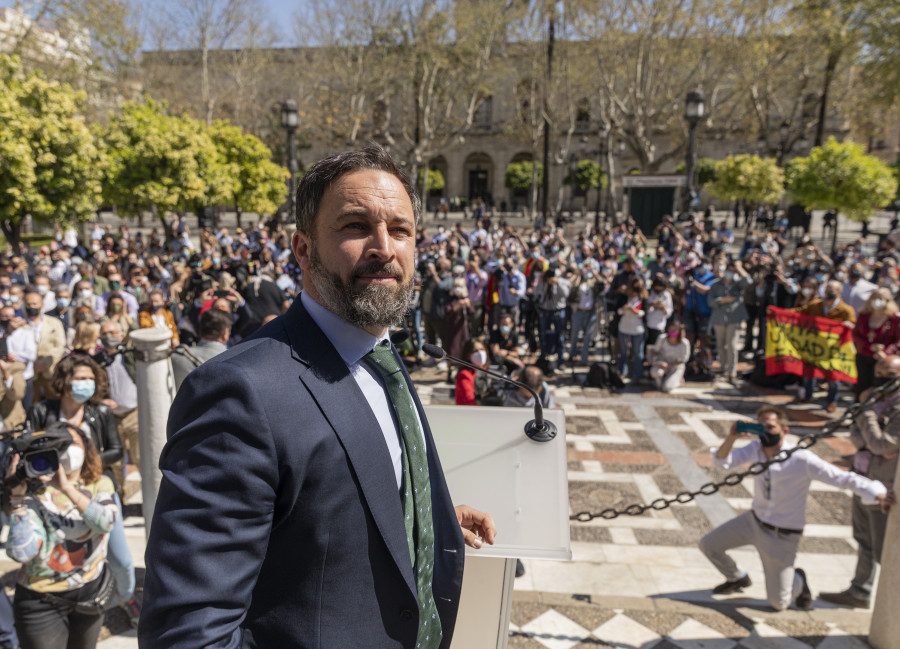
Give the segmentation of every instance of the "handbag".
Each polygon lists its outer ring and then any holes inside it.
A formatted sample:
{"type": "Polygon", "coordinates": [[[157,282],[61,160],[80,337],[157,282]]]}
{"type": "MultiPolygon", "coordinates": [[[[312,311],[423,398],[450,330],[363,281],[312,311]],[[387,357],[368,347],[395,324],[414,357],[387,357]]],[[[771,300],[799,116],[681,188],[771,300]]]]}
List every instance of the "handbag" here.
{"type": "Polygon", "coordinates": [[[90,598],[79,600],[73,600],[61,597],[51,593],[41,593],[41,600],[49,604],[82,614],[96,616],[102,615],[107,609],[115,591],[115,582],[110,571],[104,562],[103,571],[99,578],[100,584],[98,588],[90,598]]]}

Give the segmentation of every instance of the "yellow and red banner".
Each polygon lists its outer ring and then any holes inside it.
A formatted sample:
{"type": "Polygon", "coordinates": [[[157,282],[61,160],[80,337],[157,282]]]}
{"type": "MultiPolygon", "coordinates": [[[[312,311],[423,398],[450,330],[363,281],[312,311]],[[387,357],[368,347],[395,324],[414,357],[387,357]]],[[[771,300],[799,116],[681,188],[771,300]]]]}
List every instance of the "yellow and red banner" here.
{"type": "Polygon", "coordinates": [[[808,377],[857,383],[856,358],[856,352],[851,329],[846,327],[840,322],[821,317],[814,317],[783,309],[769,306],[767,310],[766,352],[766,371],[769,376],[785,373],[808,377]]]}

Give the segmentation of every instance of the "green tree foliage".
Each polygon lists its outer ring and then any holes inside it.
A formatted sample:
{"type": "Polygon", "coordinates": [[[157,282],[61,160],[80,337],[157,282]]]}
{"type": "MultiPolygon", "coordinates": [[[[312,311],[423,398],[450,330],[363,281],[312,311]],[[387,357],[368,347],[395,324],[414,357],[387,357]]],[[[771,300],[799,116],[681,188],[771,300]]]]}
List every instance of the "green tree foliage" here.
{"type": "Polygon", "coordinates": [[[877,208],[888,203],[894,195],[897,187],[897,179],[893,170],[878,158],[866,154],[863,147],[852,142],[839,142],[830,137],[823,146],[812,148],[809,157],[792,159],[787,169],[787,188],[794,200],[810,209],[834,209],[857,222],[867,221],[877,208]]]}
{"type": "MultiPolygon", "coordinates": [[[[699,186],[703,187],[716,180],[716,166],[718,162],[712,158],[702,157],[697,160],[695,169],[696,177],[696,181],[699,186]]],[[[675,173],[684,173],[686,169],[686,164],[682,162],[675,167],[675,173]]]]}
{"type": "Polygon", "coordinates": [[[748,154],[738,154],[716,163],[714,172],[715,180],[705,185],[706,191],[712,196],[726,201],[743,200],[752,204],[769,203],[776,203],[784,193],[784,172],[776,163],[774,159],[748,154]]]}
{"type": "Polygon", "coordinates": [[[211,141],[190,118],[167,115],[165,104],[147,98],[145,102],[124,104],[121,115],[112,117],[104,135],[111,160],[109,172],[104,187],[104,198],[125,215],[135,215],[146,209],[153,211],[165,222],[165,213],[189,210],[211,193],[203,173],[210,166],[207,159],[210,150],[216,151],[211,141]]]}
{"type": "MultiPolygon", "coordinates": [[[[433,192],[439,192],[443,190],[445,186],[445,179],[442,172],[438,169],[428,169],[426,193],[429,195],[433,192]]],[[[419,169],[417,187],[422,187],[425,176],[425,168],[419,169]]]]}
{"type": "MultiPolygon", "coordinates": [[[[530,190],[533,184],[533,179],[534,163],[528,160],[524,161],[510,163],[507,167],[505,177],[505,187],[515,192],[522,192],[530,190]]],[[[537,162],[537,175],[536,184],[540,186],[543,176],[543,165],[537,162]]]]}
{"type": "Polygon", "coordinates": [[[233,205],[240,211],[254,212],[258,214],[272,214],[287,197],[287,187],[286,182],[289,176],[288,170],[272,162],[270,149],[256,137],[242,132],[240,128],[223,121],[215,121],[210,129],[210,134],[224,165],[235,180],[231,186],[231,191],[224,198],[224,204],[233,205]]]}
{"type": "Polygon", "coordinates": [[[24,73],[17,58],[2,56],[0,60],[0,193],[0,227],[12,247],[18,245],[22,220],[29,214],[35,221],[69,223],[89,219],[99,205],[105,160],[81,114],[85,96],[67,85],[46,80],[40,72],[24,73]]]}
{"type": "MultiPolygon", "coordinates": [[[[598,188],[606,188],[608,184],[607,176],[601,169],[599,163],[593,160],[586,159],[578,161],[578,166],[574,179],[576,187],[580,190],[585,192],[590,189],[598,188]]],[[[567,185],[572,183],[571,170],[564,179],[563,184],[567,185]]]]}

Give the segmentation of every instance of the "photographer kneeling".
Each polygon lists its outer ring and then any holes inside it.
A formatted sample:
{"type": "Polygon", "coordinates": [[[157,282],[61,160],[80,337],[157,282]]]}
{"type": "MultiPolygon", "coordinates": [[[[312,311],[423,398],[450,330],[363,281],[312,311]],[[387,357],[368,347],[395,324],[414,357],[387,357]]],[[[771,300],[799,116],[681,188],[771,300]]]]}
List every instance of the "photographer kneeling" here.
{"type": "MultiPolygon", "coordinates": [[[[30,485],[23,481],[10,489],[11,518],[7,552],[12,559],[24,564],[18,572],[14,604],[15,623],[22,649],[87,649],[95,647],[102,625],[104,606],[112,595],[112,580],[106,568],[107,537],[118,516],[112,481],[103,474],[99,454],[89,434],[71,421],[66,427],[72,439],[71,443],[59,456],[59,471],[30,480],[30,485]]],[[[14,455],[6,480],[13,480],[19,457],[14,455]]]]}

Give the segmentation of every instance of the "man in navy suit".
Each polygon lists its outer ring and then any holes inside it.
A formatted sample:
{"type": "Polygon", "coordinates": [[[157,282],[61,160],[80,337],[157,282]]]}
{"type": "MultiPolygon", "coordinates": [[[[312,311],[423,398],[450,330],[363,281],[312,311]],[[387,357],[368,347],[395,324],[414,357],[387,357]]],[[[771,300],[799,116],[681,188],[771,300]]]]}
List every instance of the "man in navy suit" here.
{"type": "Polygon", "coordinates": [[[380,147],[374,146],[322,160],[305,173],[298,189],[297,226],[291,245],[304,274],[304,291],[291,308],[248,340],[198,367],[183,383],[170,412],[168,442],[159,460],[163,476],[147,546],[144,606],[138,631],[143,649],[215,647],[358,649],[417,648],[427,634],[420,633],[419,594],[422,584],[414,572],[411,556],[416,540],[407,537],[401,493],[411,471],[427,470],[434,535],[427,568],[434,571],[429,586],[441,630],[421,646],[445,648],[450,644],[459,602],[465,547],[492,543],[496,530],[490,516],[466,506],[452,505],[425,415],[405,368],[401,371],[413,401],[428,459],[416,467],[398,434],[397,417],[383,380],[364,358],[405,313],[413,286],[415,230],[422,206],[407,178],[380,147]]]}

